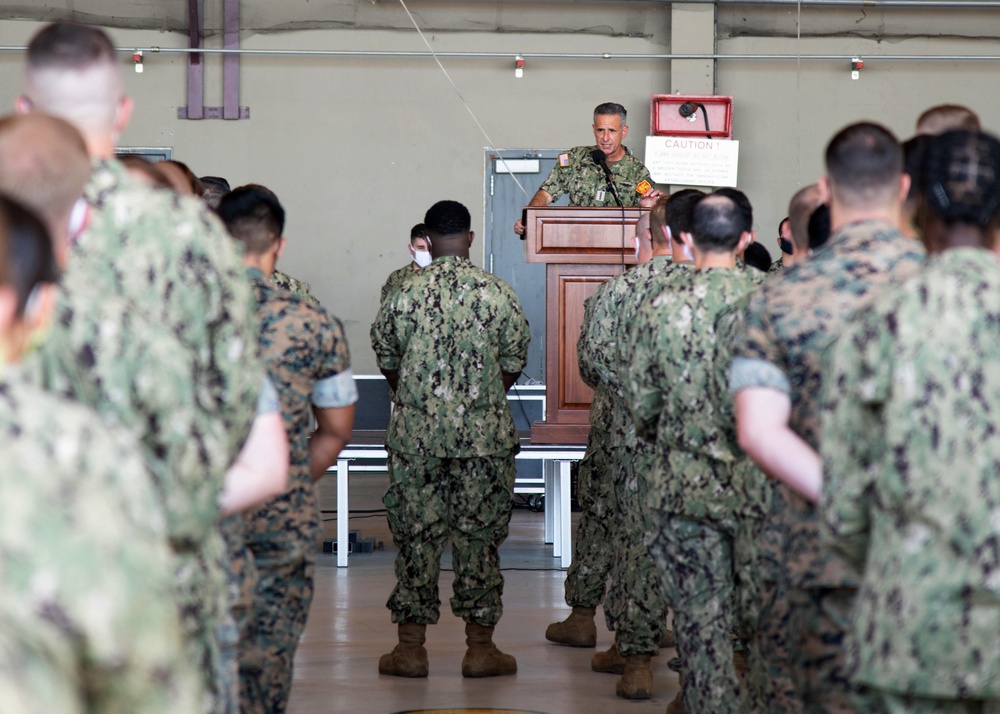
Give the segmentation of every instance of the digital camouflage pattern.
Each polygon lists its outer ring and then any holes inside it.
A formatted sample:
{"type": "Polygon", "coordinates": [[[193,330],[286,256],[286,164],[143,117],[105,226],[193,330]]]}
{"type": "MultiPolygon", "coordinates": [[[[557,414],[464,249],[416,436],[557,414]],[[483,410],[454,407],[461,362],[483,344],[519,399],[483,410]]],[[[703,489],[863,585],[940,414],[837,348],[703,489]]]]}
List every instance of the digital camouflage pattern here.
{"type": "Polygon", "coordinates": [[[503,385],[503,373],[519,373],[524,367],[529,339],[528,325],[512,287],[475,266],[466,258],[440,257],[411,278],[393,297],[381,306],[371,330],[372,345],[380,370],[398,370],[399,378],[392,417],[386,435],[386,448],[399,453],[447,458],[467,458],[514,452],[520,446],[503,385]]]}
{"type": "Polygon", "coordinates": [[[630,352],[625,324],[651,285],[664,283],[676,271],[686,269],[675,266],[668,256],[656,256],[607,282],[595,296],[592,320],[587,321],[580,342],[581,362],[588,360],[610,394],[613,474],[619,533],[609,606],[605,608],[609,627],[614,627],[618,635],[618,651],[622,656],[659,653],[658,644],[666,628],[665,619],[667,606],[656,577],[655,564],[644,541],[650,524],[645,502],[647,486],[645,477],[650,461],[649,447],[636,439],[622,397],[622,358],[630,352]]]}
{"type": "Polygon", "coordinates": [[[499,546],[506,539],[513,505],[513,488],[516,472],[513,452],[484,457],[438,458],[390,451],[388,459],[389,487],[384,497],[390,529],[399,551],[395,560],[396,585],[387,602],[394,623],[410,622],[433,624],[439,620],[440,600],[438,586],[441,555],[449,540],[452,547],[453,583],[452,612],[465,621],[493,627],[501,618],[504,579],[500,570],[499,546]]]}
{"type": "Polygon", "coordinates": [[[270,283],[277,287],[287,291],[304,300],[314,303],[319,304],[319,302],[311,292],[309,283],[297,279],[275,268],[270,276],[270,283]]]}
{"type": "Polygon", "coordinates": [[[413,277],[381,307],[371,330],[372,344],[381,370],[398,370],[399,383],[386,440],[390,485],[384,498],[393,539],[400,549],[394,565],[398,583],[387,603],[394,622],[435,623],[439,612],[438,582],[440,554],[449,538],[452,544],[455,575],[452,611],[467,622],[494,626],[501,616],[503,579],[499,569],[499,544],[506,538],[513,499],[514,455],[520,446],[503,387],[503,373],[519,373],[526,361],[529,332],[517,298],[509,285],[477,268],[466,258],[440,257],[413,277]]]}
{"type": "Polygon", "coordinates": [[[784,267],[783,259],[779,257],[777,260],[773,261],[768,271],[768,275],[776,274],[782,272],[785,266],[784,267]]]}
{"type": "Polygon", "coordinates": [[[412,261],[405,266],[394,271],[390,274],[381,288],[380,297],[380,304],[384,303],[408,278],[419,270],[412,261]]]}
{"type": "MultiPolygon", "coordinates": [[[[614,494],[609,426],[612,412],[608,388],[600,379],[590,359],[586,346],[586,326],[593,318],[593,309],[606,283],[584,301],[584,315],[580,337],[577,344],[578,368],[584,382],[594,390],[588,417],[590,424],[586,451],[579,465],[577,485],[577,500],[582,510],[573,539],[573,559],[567,572],[564,584],[566,603],[571,606],[595,608],[605,600],[608,579],[615,556],[615,544],[617,540],[617,512],[614,494]]],[[[612,603],[605,603],[605,613],[609,611],[612,603]]]]}
{"type": "Polygon", "coordinates": [[[133,433],[147,468],[152,475],[160,510],[165,516],[168,541],[175,556],[174,596],[178,604],[189,661],[199,663],[198,671],[206,675],[208,687],[231,666],[224,662],[217,639],[218,624],[227,618],[228,603],[224,569],[224,548],[217,527],[218,497],[226,464],[217,459],[226,451],[217,421],[207,417],[196,403],[188,352],[170,333],[156,328],[124,301],[81,284],[80,275],[71,271],[57,289],[54,308],[44,339],[37,350],[26,359],[23,369],[34,384],[97,410],[105,420],[133,433]]]}
{"type": "Polygon", "coordinates": [[[133,441],[124,431],[107,429],[98,414],[27,384],[9,372],[0,385],[0,447],[4,455],[5,475],[0,480],[0,701],[5,714],[69,712],[168,714],[205,710],[207,697],[183,650],[176,606],[171,594],[172,559],[166,541],[164,519],[153,486],[133,441]]]}
{"type": "Polygon", "coordinates": [[[647,504],[655,525],[647,541],[657,563],[667,597],[674,609],[674,628],[684,673],[682,698],[689,711],[739,712],[738,682],[732,663],[736,582],[744,577],[736,553],[754,529],[745,522],[763,520],[767,498],[767,481],[757,469],[736,468],[743,460],[734,436],[732,399],[728,393],[725,367],[716,361],[718,339],[715,330],[717,317],[753,290],[755,282],[745,269],[686,270],[673,275],[658,296],[644,302],[631,324],[624,396],[639,437],[656,444],[648,473],[647,504]]]}
{"type": "Polygon", "coordinates": [[[996,359],[1000,328],[1000,260],[991,250],[955,247],[930,258],[920,273],[858,314],[829,352],[822,404],[823,519],[832,544],[864,572],[852,619],[854,681],[880,692],[953,700],[991,700],[994,711],[1000,699],[1000,633],[994,623],[1000,596],[998,581],[997,516],[1000,511],[1000,449],[995,438],[1000,400],[1000,362],[996,359]]]}
{"type": "MultiPolygon", "coordinates": [[[[602,168],[593,162],[590,154],[599,148],[595,145],[575,147],[567,151],[569,166],[555,165],[540,187],[556,200],[564,194],[568,194],[570,206],[617,206],[613,193],[607,190],[607,180],[602,168]]],[[[638,207],[641,194],[636,191],[637,185],[644,181],[654,182],[645,166],[626,149],[626,155],[618,162],[608,162],[608,166],[625,207],[638,207]]]]}
{"type": "Polygon", "coordinates": [[[350,380],[341,405],[347,407],[358,399],[350,374],[350,356],[343,326],[320,306],[271,285],[258,269],[249,269],[255,299],[260,351],[278,393],[289,445],[289,482],[286,491],[246,517],[246,537],[258,574],[254,602],[253,627],[258,659],[262,662],[260,682],[267,712],[285,712],[292,684],[292,660],[311,605],[313,564],[322,529],[316,492],[310,473],[309,437],[313,407],[327,408],[327,402],[316,405],[316,386],[341,374],[350,380]]]}
{"type": "MultiPolygon", "coordinates": [[[[751,298],[744,325],[734,341],[729,387],[734,394],[744,387],[769,387],[789,394],[791,405],[790,427],[814,448],[819,449],[818,399],[822,385],[821,354],[857,311],[888,286],[906,279],[919,269],[924,256],[921,246],[888,224],[873,220],[845,225],[806,261],[800,262],[767,281],[751,298]]],[[[814,598],[796,597],[794,591],[805,588],[838,589],[857,587],[857,572],[820,541],[818,510],[783,485],[775,487],[772,499],[772,518],[779,516],[783,529],[771,543],[782,546],[779,590],[788,593],[790,603],[819,602],[814,598]]],[[[791,630],[786,639],[791,650],[786,654],[797,683],[826,678],[823,700],[801,702],[807,710],[832,702],[829,710],[844,710],[841,704],[849,694],[843,687],[843,631],[834,629],[840,614],[828,620],[818,611],[804,630],[791,630]]],[[[790,626],[811,618],[790,609],[788,615],[790,626]]]]}
{"type": "Polygon", "coordinates": [[[732,532],[719,524],[658,511],[653,517],[658,526],[651,535],[650,549],[660,568],[666,595],[674,607],[673,626],[683,679],[681,696],[686,711],[719,714],[737,714],[744,711],[733,659],[733,611],[731,605],[734,585],[732,575],[734,566],[732,532]]]}
{"type": "Polygon", "coordinates": [[[78,272],[81,280],[123,299],[161,329],[170,331],[190,351],[199,407],[220,420],[226,440],[227,453],[219,455],[219,461],[229,466],[235,459],[249,433],[264,372],[255,352],[255,335],[250,289],[246,282],[240,252],[219,221],[199,200],[144,187],[128,177],[122,165],[114,160],[98,161],[83,194],[91,209],[87,228],[73,245],[68,272],[78,272]]]}

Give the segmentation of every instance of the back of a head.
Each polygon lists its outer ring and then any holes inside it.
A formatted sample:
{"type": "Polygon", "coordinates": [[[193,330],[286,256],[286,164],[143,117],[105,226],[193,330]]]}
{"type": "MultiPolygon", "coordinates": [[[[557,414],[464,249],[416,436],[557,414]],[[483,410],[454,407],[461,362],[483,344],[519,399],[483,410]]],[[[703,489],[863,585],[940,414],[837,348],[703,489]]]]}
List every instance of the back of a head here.
{"type": "Polygon", "coordinates": [[[796,191],[789,204],[789,219],[793,240],[797,248],[804,250],[809,248],[809,240],[808,225],[810,216],[821,203],[821,196],[818,185],[812,184],[796,191]]]}
{"type": "Polygon", "coordinates": [[[764,246],[757,242],[753,242],[747,246],[743,254],[743,259],[745,264],[767,274],[771,266],[772,262],[770,253],[764,246]]]}
{"type": "Polygon", "coordinates": [[[22,317],[34,288],[43,283],[54,283],[58,277],[52,240],[41,219],[17,201],[0,193],[0,286],[13,290],[16,300],[16,317],[22,317]]]}
{"type": "Polygon", "coordinates": [[[74,127],[64,120],[40,114],[9,116],[0,119],[0,189],[29,208],[46,222],[50,232],[57,234],[65,230],[72,208],[81,197],[85,185],[91,174],[91,164],[84,139],[74,127]]]}
{"type": "Polygon", "coordinates": [[[745,193],[733,187],[723,187],[715,190],[713,193],[729,198],[737,205],[744,217],[747,231],[751,231],[753,223],[753,211],[751,202],[745,193]]]}
{"type": "Polygon", "coordinates": [[[651,221],[649,212],[643,212],[637,221],[634,228],[634,235],[638,237],[643,241],[651,241],[648,232],[650,228],[651,221]]]}
{"type": "Polygon", "coordinates": [[[627,125],[627,112],[624,106],[618,103],[610,102],[605,102],[594,108],[594,120],[598,115],[609,116],[620,116],[622,126],[627,125]]]}
{"type": "Polygon", "coordinates": [[[422,223],[418,223],[411,228],[410,235],[410,241],[411,243],[415,240],[422,238],[426,238],[427,233],[427,229],[426,225],[422,223]]]}
{"type": "Polygon", "coordinates": [[[947,226],[962,224],[985,228],[1000,217],[1000,141],[992,135],[979,131],[953,130],[934,137],[927,145],[921,178],[922,190],[928,212],[940,219],[947,226]]]}
{"type": "Polygon", "coordinates": [[[92,130],[110,130],[114,127],[120,101],[124,96],[124,79],[113,45],[107,35],[99,29],[74,23],[58,22],[47,26],[37,33],[30,42],[27,51],[26,94],[33,110],[65,118],[85,132],[92,130]]]}
{"type": "Polygon", "coordinates": [[[132,178],[152,188],[175,190],[169,180],[157,166],[140,156],[132,154],[119,156],[118,159],[128,172],[132,178]]]}
{"type": "Polygon", "coordinates": [[[691,233],[693,224],[692,210],[695,204],[706,195],[703,191],[696,189],[684,189],[671,195],[664,205],[664,223],[670,229],[672,236],[677,236],[682,232],[691,233]]]}
{"type": "Polygon", "coordinates": [[[467,208],[461,203],[451,200],[444,200],[436,203],[425,213],[424,223],[428,232],[438,237],[465,236],[471,231],[471,216],[467,208]]]}
{"type": "Polygon", "coordinates": [[[834,200],[846,206],[865,208],[895,203],[898,197],[899,181],[903,166],[902,149],[892,132],[879,124],[868,122],[860,122],[846,127],[836,134],[826,148],[825,162],[834,200]]]}
{"type": "Polygon", "coordinates": [[[237,188],[228,193],[221,199],[217,212],[232,236],[243,243],[247,252],[252,255],[261,255],[273,248],[276,241],[281,237],[284,227],[285,213],[276,195],[264,186],[257,184],[249,184],[237,188]]]}
{"type": "Polygon", "coordinates": [[[962,105],[950,104],[942,104],[930,108],[924,111],[917,120],[915,131],[919,135],[937,135],[949,130],[962,129],[972,131],[981,131],[981,125],[978,115],[971,109],[962,105]]]}
{"type": "Polygon", "coordinates": [[[829,239],[831,232],[831,223],[830,210],[828,204],[819,204],[809,216],[807,227],[808,243],[809,250],[816,250],[822,247],[829,239]]]}
{"type": "Polygon", "coordinates": [[[166,160],[155,163],[171,183],[175,190],[184,195],[191,195],[201,199],[204,192],[204,187],[200,180],[188,166],[183,162],[175,160],[166,160]]]}
{"type": "Polygon", "coordinates": [[[213,209],[217,208],[222,197],[231,190],[230,184],[225,178],[214,176],[205,176],[198,178],[204,190],[202,195],[202,199],[207,206],[213,209]]]}
{"type": "Polygon", "coordinates": [[[692,212],[693,222],[693,235],[695,246],[705,252],[727,252],[735,250],[744,232],[749,231],[743,211],[732,199],[716,194],[710,194],[703,197],[695,204],[692,212]]]}

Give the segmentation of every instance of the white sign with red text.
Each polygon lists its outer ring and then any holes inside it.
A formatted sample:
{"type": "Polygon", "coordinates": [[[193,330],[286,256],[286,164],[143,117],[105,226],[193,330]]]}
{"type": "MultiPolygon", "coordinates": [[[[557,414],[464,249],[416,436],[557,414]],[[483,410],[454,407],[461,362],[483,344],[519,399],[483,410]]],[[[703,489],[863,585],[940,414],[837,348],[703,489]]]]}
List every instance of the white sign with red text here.
{"type": "Polygon", "coordinates": [[[655,182],[661,184],[719,187],[733,187],[737,185],[739,141],[691,137],[648,136],[646,142],[645,164],[655,182]]]}

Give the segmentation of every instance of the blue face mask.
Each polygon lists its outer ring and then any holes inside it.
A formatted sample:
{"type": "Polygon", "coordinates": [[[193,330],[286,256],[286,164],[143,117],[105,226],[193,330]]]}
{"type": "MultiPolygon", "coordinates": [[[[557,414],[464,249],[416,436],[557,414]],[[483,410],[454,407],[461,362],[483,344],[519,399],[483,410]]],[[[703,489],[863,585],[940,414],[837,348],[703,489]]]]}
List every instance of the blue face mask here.
{"type": "Polygon", "coordinates": [[[793,255],[793,246],[792,242],[783,237],[779,237],[779,242],[780,248],[782,252],[788,255],[793,255]]]}

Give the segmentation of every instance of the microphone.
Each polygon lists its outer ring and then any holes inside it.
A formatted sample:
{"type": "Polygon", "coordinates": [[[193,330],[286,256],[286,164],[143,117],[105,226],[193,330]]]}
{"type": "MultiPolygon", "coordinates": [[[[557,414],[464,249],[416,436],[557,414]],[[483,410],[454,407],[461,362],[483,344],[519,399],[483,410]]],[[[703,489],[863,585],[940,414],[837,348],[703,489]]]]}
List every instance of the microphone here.
{"type": "Polygon", "coordinates": [[[619,207],[624,207],[617,187],[614,181],[607,163],[606,155],[598,148],[591,152],[591,157],[594,163],[603,169],[608,185],[619,207]]]}

